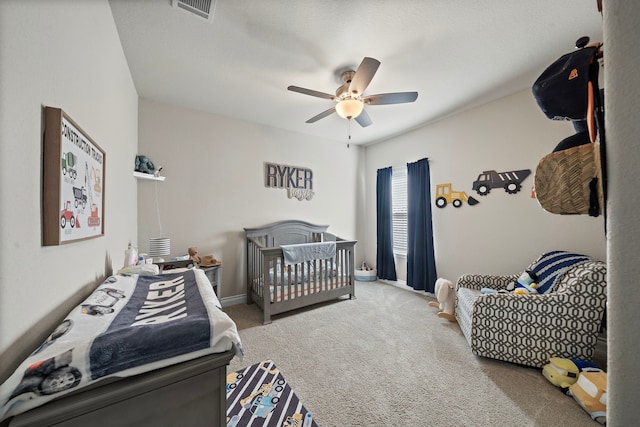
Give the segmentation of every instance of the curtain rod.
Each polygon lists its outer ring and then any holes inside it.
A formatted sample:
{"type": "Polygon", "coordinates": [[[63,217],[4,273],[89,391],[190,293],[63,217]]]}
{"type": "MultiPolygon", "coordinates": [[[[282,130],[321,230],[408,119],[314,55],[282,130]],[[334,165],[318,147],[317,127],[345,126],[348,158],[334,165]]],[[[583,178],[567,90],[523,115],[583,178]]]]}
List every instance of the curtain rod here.
{"type": "Polygon", "coordinates": [[[433,161],[432,159],[428,158],[424,157],[426,158],[419,159],[415,161],[411,162],[407,162],[401,165],[391,165],[390,167],[393,169],[406,168],[406,165],[409,163],[415,163],[421,160],[426,159],[430,165],[433,161]]]}

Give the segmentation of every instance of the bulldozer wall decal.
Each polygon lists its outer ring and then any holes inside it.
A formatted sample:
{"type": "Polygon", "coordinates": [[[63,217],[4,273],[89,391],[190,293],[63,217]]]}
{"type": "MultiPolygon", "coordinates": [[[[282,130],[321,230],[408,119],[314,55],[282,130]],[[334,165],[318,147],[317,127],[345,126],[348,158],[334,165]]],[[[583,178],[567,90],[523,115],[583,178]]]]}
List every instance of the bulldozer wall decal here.
{"type": "Polygon", "coordinates": [[[462,191],[452,190],[452,184],[450,183],[436,184],[436,196],[435,203],[437,207],[444,208],[450,202],[454,207],[459,208],[465,202],[472,206],[480,202],[462,191]]]}

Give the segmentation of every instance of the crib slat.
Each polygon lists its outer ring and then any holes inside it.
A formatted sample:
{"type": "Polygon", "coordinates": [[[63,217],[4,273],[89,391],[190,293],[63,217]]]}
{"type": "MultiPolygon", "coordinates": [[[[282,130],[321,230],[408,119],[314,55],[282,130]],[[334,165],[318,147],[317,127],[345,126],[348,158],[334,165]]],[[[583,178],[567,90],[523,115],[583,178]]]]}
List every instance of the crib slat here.
{"type": "Polygon", "coordinates": [[[319,260],[315,260],[311,261],[313,268],[314,275],[313,280],[312,282],[308,284],[308,294],[313,294],[316,292],[318,284],[320,280],[321,271],[320,270],[318,263],[319,260]]]}
{"type": "Polygon", "coordinates": [[[306,295],[310,294],[310,292],[309,288],[316,280],[316,275],[317,273],[315,267],[315,263],[310,262],[312,261],[307,261],[307,266],[309,274],[309,280],[304,283],[303,291],[302,295],[306,295]]]}
{"type": "Polygon", "coordinates": [[[334,259],[330,258],[324,260],[324,265],[325,279],[324,290],[327,290],[331,288],[331,283],[333,274],[332,273],[332,268],[333,260],[334,259]]]}

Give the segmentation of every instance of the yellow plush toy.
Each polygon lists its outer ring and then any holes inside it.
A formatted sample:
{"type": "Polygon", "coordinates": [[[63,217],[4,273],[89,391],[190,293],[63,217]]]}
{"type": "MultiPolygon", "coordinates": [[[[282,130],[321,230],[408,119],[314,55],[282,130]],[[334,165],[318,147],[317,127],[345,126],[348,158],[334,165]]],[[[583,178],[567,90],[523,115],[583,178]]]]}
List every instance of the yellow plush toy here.
{"type": "Polygon", "coordinates": [[[594,371],[585,371],[580,374],[576,383],[569,387],[569,395],[573,396],[577,403],[590,415],[592,419],[602,424],[606,424],[607,390],[607,373],[601,370],[594,371]]]}
{"type": "Polygon", "coordinates": [[[549,364],[544,365],[542,373],[545,378],[552,384],[557,387],[560,387],[563,392],[567,393],[569,388],[572,384],[576,383],[581,372],[590,369],[599,369],[596,364],[578,359],[571,359],[565,358],[553,357],[549,359],[549,364]]]}

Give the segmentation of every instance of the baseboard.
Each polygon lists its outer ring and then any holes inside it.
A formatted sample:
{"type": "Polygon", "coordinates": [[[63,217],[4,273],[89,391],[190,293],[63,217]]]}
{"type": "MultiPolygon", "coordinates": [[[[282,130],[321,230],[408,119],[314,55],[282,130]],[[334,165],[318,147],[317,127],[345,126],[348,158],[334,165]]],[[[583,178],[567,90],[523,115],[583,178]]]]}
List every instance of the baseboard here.
{"type": "Polygon", "coordinates": [[[220,298],[220,302],[223,308],[226,307],[242,304],[247,302],[247,298],[245,293],[240,295],[232,296],[230,297],[220,298]]]}

